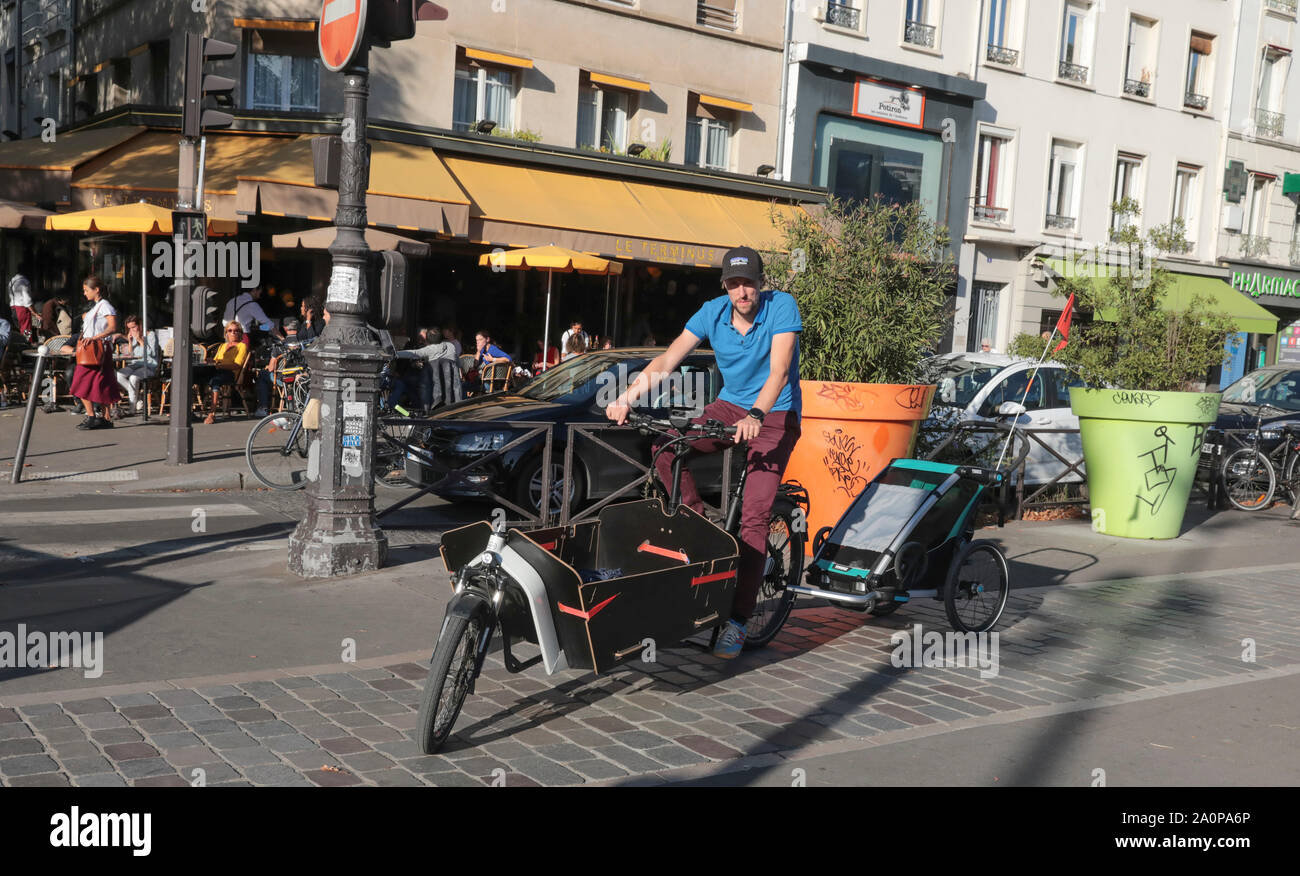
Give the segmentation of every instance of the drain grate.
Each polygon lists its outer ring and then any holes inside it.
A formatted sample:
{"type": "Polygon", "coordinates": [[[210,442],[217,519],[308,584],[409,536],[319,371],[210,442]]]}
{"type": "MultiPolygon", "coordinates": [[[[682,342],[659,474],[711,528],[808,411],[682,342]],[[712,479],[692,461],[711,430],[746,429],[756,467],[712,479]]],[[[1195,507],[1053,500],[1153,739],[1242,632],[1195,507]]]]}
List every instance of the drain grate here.
{"type": "Polygon", "coordinates": [[[137,470],[125,470],[123,471],[88,472],[23,472],[22,481],[43,480],[56,480],[76,482],[114,482],[135,481],[139,479],[139,474],[137,470]]]}

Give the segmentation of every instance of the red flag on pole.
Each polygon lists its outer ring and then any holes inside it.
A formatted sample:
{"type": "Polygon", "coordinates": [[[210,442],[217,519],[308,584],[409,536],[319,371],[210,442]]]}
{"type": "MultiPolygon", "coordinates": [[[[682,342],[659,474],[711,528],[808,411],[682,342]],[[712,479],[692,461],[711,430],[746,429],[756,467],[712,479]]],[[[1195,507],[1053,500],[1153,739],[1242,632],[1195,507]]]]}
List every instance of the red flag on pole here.
{"type": "Polygon", "coordinates": [[[1060,333],[1062,340],[1056,347],[1054,352],[1058,352],[1067,345],[1069,331],[1072,319],[1072,312],[1074,301],[1074,294],[1072,293],[1069,297],[1066,305],[1057,323],[1056,330],[1060,333]]]}

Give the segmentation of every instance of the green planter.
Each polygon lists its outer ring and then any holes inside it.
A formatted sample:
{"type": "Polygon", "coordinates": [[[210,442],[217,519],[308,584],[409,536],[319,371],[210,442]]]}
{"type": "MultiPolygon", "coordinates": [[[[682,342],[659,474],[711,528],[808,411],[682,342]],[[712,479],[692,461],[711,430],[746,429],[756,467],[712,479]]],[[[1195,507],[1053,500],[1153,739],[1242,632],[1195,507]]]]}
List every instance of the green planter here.
{"type": "Polygon", "coordinates": [[[1178,537],[1207,425],[1216,419],[1221,393],[1151,392],[1128,390],[1083,390],[1071,390],[1071,409],[1079,417],[1094,531],[1127,538],[1166,539],[1178,537]]]}

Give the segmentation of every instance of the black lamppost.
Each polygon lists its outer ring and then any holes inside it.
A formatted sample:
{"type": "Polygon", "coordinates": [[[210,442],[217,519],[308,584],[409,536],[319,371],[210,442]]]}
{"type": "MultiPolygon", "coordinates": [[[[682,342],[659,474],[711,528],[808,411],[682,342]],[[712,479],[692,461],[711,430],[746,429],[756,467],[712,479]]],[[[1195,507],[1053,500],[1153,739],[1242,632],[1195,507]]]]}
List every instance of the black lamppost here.
{"type": "Polygon", "coordinates": [[[374,331],[368,327],[369,293],[366,280],[371,251],[363,235],[367,222],[365,198],[369,179],[369,152],[367,143],[368,49],[363,47],[344,70],[344,104],[342,149],[335,223],[339,231],[331,248],[332,270],[326,306],[331,318],[319,340],[306,354],[312,375],[312,398],[319,401],[319,428],[310,434],[306,515],[289,539],[289,570],[305,577],[328,577],[382,568],[386,558],[388,541],[375,519],[372,468],[380,372],[386,360],[374,331]]]}

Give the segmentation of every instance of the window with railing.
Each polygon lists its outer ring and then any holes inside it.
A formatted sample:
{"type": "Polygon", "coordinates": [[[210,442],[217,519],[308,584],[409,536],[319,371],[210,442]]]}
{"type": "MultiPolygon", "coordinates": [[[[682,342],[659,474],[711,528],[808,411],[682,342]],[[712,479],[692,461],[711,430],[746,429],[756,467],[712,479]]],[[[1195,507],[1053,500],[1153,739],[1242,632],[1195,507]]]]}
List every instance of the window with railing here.
{"type": "Polygon", "coordinates": [[[1132,15],[1129,19],[1128,42],[1126,51],[1124,93],[1133,96],[1150,99],[1155,72],[1155,61],[1157,54],[1156,21],[1132,15]]]}
{"type": "Polygon", "coordinates": [[[1053,138],[1049,168],[1048,201],[1045,223],[1050,230],[1073,230],[1077,226],[1081,191],[1081,145],[1053,138]]]}
{"type": "Polygon", "coordinates": [[[1273,183],[1275,178],[1269,174],[1251,173],[1243,232],[1239,251],[1244,258],[1259,258],[1267,256],[1271,243],[1268,234],[1268,206],[1273,183]]]}
{"type": "Polygon", "coordinates": [[[939,7],[942,0],[907,0],[905,14],[903,39],[906,44],[933,49],[936,45],[936,41],[939,7]]]}
{"type": "Polygon", "coordinates": [[[860,0],[852,0],[848,2],[831,0],[826,4],[825,13],[825,23],[831,25],[854,30],[861,30],[861,10],[859,6],[860,0]]]}
{"type": "Polygon", "coordinates": [[[1269,10],[1283,13],[1284,15],[1293,16],[1297,15],[1298,0],[1265,0],[1265,7],[1269,10]]]}
{"type": "Polygon", "coordinates": [[[1211,62],[1213,49],[1213,37],[1193,31],[1189,44],[1187,79],[1185,89],[1184,106],[1203,112],[1208,108],[1212,76],[1211,62]]]}
{"type": "Polygon", "coordinates": [[[733,31],[738,28],[739,20],[738,0],[697,0],[697,24],[712,27],[733,31]]]}
{"type": "Polygon", "coordinates": [[[1008,66],[1019,66],[1020,56],[1020,44],[1018,18],[1020,0],[990,0],[985,57],[987,61],[1008,66]]]}
{"type": "Polygon", "coordinates": [[[1058,66],[1058,78],[1082,84],[1088,84],[1092,52],[1094,11],[1092,4],[1083,0],[1067,0],[1064,11],[1060,56],[1058,66]]]}
{"type": "Polygon", "coordinates": [[[999,224],[1007,224],[1009,219],[1014,168],[1013,155],[1013,132],[985,128],[981,133],[977,153],[977,167],[973,205],[973,218],[977,221],[999,224]]]}
{"type": "Polygon", "coordinates": [[[1291,56],[1290,50],[1271,45],[1264,46],[1260,78],[1258,84],[1254,125],[1258,135],[1279,138],[1283,136],[1285,117],[1281,110],[1284,103],[1284,89],[1290,66],[1291,56]]]}

